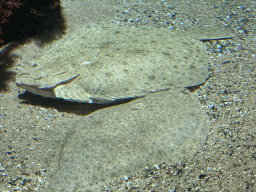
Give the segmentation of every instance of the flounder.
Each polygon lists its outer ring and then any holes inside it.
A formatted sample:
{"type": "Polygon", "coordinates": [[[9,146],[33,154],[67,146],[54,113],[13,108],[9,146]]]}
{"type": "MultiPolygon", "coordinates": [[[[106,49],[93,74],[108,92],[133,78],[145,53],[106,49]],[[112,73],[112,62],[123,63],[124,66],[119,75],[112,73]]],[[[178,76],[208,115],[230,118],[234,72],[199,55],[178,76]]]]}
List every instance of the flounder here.
{"type": "Polygon", "coordinates": [[[71,101],[94,103],[107,103],[122,99],[142,97],[152,92],[166,90],[173,86],[180,87],[189,87],[204,83],[208,76],[208,68],[209,58],[207,54],[206,47],[202,42],[198,40],[193,32],[189,31],[183,31],[173,32],[168,29],[147,27],[122,26],[111,23],[91,23],[85,25],[74,31],[69,33],[55,44],[45,55],[38,59],[32,61],[31,69],[24,71],[17,75],[16,85],[30,92],[46,97],[61,98],[71,101]]]}

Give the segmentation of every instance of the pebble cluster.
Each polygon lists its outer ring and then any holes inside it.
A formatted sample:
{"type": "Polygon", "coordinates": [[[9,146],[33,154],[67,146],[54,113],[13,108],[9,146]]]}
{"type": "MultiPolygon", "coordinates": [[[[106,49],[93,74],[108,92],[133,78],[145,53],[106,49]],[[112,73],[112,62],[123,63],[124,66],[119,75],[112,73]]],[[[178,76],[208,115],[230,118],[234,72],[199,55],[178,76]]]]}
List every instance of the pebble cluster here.
{"type": "Polygon", "coordinates": [[[196,21],[196,18],[189,18],[183,10],[182,12],[182,7],[174,6],[175,5],[170,5],[164,1],[162,1],[151,3],[145,3],[142,1],[139,3],[133,4],[130,6],[125,7],[125,10],[118,10],[116,16],[114,23],[115,22],[121,23],[129,25],[148,25],[156,27],[163,27],[171,29],[176,31],[193,26],[193,25],[196,21]]]}

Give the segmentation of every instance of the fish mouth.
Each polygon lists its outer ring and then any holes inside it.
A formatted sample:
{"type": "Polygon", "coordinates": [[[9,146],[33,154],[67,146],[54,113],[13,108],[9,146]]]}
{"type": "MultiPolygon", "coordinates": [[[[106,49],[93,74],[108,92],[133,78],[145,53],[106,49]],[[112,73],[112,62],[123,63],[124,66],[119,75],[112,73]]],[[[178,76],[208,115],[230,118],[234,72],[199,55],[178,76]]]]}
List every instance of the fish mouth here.
{"type": "Polygon", "coordinates": [[[56,98],[54,91],[54,88],[39,88],[35,86],[29,85],[24,84],[19,82],[16,82],[17,87],[19,87],[25,89],[27,91],[32,93],[36,95],[40,95],[44,97],[51,98],[56,98]]]}
{"type": "MultiPolygon", "coordinates": [[[[24,89],[36,95],[40,95],[44,97],[53,98],[57,98],[54,91],[55,88],[61,85],[65,85],[70,83],[72,82],[80,76],[80,74],[77,75],[71,78],[58,83],[55,85],[51,87],[43,87],[41,88],[35,85],[30,85],[26,83],[22,82],[22,79],[17,80],[16,82],[16,86],[24,89]]],[[[26,75],[28,74],[22,74],[18,76],[26,75]]],[[[36,78],[39,79],[41,78],[36,78]]]]}

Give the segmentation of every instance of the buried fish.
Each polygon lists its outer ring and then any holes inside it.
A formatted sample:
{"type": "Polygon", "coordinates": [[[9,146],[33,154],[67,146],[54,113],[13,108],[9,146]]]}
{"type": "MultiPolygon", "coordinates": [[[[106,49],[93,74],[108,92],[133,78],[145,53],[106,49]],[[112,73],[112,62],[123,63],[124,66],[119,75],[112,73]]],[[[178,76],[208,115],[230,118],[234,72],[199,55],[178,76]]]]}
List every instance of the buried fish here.
{"type": "MultiPolygon", "coordinates": [[[[90,23],[68,34],[62,39],[55,44],[45,55],[38,59],[31,61],[32,67],[18,74],[16,81],[17,86],[25,89],[30,92],[46,97],[61,98],[70,101],[93,103],[107,103],[122,99],[142,97],[152,92],[166,90],[172,87],[188,87],[203,84],[208,77],[208,72],[209,58],[207,54],[206,47],[199,39],[210,37],[201,36],[203,30],[173,32],[167,29],[161,28],[144,27],[122,26],[111,23],[100,24],[94,23],[90,23]]],[[[209,33],[215,33],[208,29],[209,33]]]]}

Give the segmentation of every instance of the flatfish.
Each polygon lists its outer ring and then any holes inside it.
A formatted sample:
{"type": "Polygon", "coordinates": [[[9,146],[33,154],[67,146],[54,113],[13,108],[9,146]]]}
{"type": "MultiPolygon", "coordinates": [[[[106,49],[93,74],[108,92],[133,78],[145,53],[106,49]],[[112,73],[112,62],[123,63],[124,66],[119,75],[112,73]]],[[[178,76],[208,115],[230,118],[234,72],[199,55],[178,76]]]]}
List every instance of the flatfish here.
{"type": "Polygon", "coordinates": [[[17,86],[24,88],[28,91],[45,97],[60,98],[71,101],[94,103],[107,103],[122,99],[142,97],[150,93],[169,89],[172,87],[189,87],[204,83],[208,76],[209,57],[206,50],[206,45],[195,37],[194,33],[190,31],[182,31],[174,32],[164,28],[156,28],[145,26],[123,26],[112,23],[89,23],[67,34],[60,40],[43,56],[30,62],[32,67],[21,72],[17,75],[16,82],[17,86]]]}

